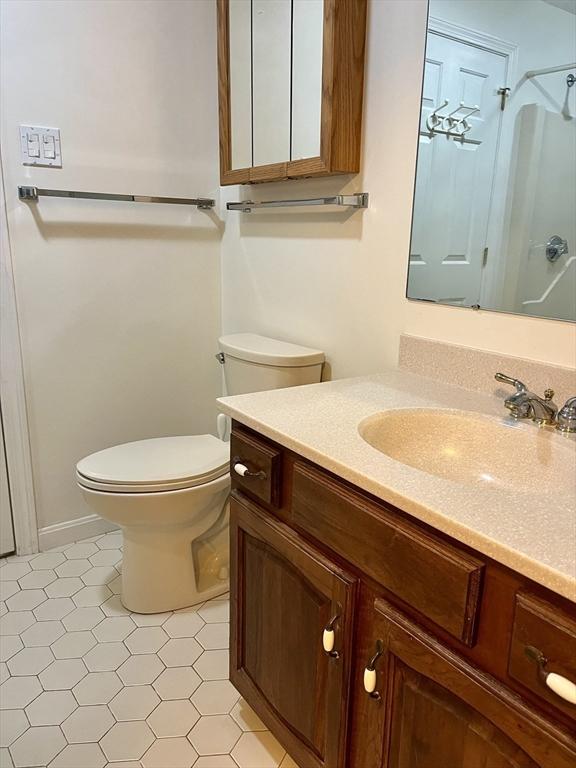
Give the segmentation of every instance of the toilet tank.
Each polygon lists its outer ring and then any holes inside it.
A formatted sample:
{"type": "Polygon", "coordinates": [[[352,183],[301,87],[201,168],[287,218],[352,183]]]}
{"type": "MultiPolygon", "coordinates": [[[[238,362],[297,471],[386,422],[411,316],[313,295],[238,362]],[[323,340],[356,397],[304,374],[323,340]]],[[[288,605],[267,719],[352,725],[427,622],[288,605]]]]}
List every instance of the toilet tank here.
{"type": "Polygon", "coordinates": [[[324,360],[324,353],[318,350],[254,334],[242,334],[223,335],[219,340],[219,344],[224,370],[227,394],[233,395],[275,389],[320,382],[324,360]]]}

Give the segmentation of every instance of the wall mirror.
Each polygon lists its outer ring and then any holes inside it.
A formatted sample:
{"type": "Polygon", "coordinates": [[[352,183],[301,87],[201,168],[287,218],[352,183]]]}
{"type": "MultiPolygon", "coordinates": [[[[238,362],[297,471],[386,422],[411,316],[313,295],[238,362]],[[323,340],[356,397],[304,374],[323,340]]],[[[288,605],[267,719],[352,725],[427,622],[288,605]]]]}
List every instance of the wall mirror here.
{"type": "Polygon", "coordinates": [[[407,288],[407,298],[446,304],[576,321],[576,0],[430,0],[407,288]]]}

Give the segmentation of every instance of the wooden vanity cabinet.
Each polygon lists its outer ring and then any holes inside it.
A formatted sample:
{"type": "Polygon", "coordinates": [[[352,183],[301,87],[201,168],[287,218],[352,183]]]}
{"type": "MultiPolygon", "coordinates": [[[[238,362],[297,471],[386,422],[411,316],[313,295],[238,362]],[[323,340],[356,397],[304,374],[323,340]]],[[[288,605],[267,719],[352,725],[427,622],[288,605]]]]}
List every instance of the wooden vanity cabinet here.
{"type": "Polygon", "coordinates": [[[281,484],[274,504],[265,503],[252,485],[234,475],[231,508],[231,680],[301,768],[567,768],[576,764],[575,706],[559,698],[543,682],[542,670],[525,654],[526,646],[536,645],[546,659],[546,669],[573,680],[576,676],[576,624],[574,604],[363,492],[244,427],[235,424],[232,441],[237,453],[248,436],[251,453],[246,465],[262,471],[262,484],[281,484]],[[373,669],[373,691],[365,690],[365,668],[373,669]],[[333,631],[333,654],[325,650],[326,631],[333,631]],[[440,598],[432,593],[435,587],[445,592],[440,598]]]}
{"type": "Polygon", "coordinates": [[[231,500],[231,640],[230,677],[234,685],[285,745],[299,764],[308,768],[343,768],[346,764],[346,739],[357,579],[328,559],[285,526],[261,512],[247,500],[236,497],[231,500]],[[325,631],[333,634],[333,647],[327,653],[322,642],[325,631]]]}

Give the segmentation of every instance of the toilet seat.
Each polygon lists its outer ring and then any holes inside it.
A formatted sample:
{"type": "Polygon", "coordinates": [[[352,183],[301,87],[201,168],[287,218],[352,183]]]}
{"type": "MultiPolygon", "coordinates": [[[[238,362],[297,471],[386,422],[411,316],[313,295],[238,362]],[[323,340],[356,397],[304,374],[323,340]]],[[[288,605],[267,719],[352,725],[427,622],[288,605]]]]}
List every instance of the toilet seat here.
{"type": "Polygon", "coordinates": [[[76,466],[77,482],[86,488],[114,493],[145,493],[185,489],[203,485],[223,476],[228,472],[229,445],[211,435],[193,435],[147,439],[115,446],[95,453],[82,459],[76,466]]]}

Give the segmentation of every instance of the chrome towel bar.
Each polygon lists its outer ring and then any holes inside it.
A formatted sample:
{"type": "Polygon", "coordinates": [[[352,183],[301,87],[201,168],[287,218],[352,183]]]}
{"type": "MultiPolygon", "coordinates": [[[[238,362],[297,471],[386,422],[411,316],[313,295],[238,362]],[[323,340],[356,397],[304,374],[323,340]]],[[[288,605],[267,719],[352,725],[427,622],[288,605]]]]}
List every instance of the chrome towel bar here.
{"type": "Polygon", "coordinates": [[[203,210],[213,209],[216,200],[207,198],[188,198],[166,197],[89,192],[59,190],[38,188],[34,186],[18,186],[19,199],[28,202],[37,202],[40,196],[86,199],[148,203],[170,204],[196,206],[203,210]]]}
{"type": "Polygon", "coordinates": [[[238,202],[229,202],[226,206],[228,210],[238,211],[248,213],[255,209],[306,206],[327,206],[331,205],[343,207],[350,207],[360,209],[368,207],[368,193],[357,193],[318,198],[268,201],[253,201],[249,200],[238,202]]]}

